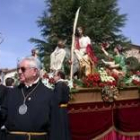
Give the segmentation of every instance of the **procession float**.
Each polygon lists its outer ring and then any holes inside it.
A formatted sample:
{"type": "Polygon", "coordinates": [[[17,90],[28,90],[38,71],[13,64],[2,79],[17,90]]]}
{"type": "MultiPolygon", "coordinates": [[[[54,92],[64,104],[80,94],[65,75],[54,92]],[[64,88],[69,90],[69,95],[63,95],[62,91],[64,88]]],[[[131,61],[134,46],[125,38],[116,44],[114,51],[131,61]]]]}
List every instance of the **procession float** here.
{"type": "MultiPolygon", "coordinates": [[[[53,76],[45,69],[49,68],[49,61],[48,57],[54,50],[55,56],[54,60],[58,61],[59,65],[62,61],[60,56],[56,57],[61,49],[65,48],[56,46],[56,42],[62,37],[66,43],[66,49],[70,49],[68,54],[65,57],[70,56],[68,59],[63,61],[64,66],[62,70],[66,69],[66,81],[70,89],[70,100],[68,106],[69,119],[70,123],[70,128],[72,136],[72,140],[140,140],[140,103],[139,99],[140,75],[140,59],[136,59],[136,53],[129,52],[133,56],[127,56],[126,54],[127,48],[131,48],[133,46],[130,42],[126,44],[125,39],[120,33],[120,27],[124,26],[125,16],[123,15],[119,15],[119,10],[116,1],[95,1],[97,0],[89,1],[80,0],[78,1],[65,1],[65,5],[61,3],[52,3],[48,6],[50,9],[50,14],[46,14],[40,21],[39,26],[43,27],[42,34],[48,39],[40,42],[39,40],[31,39],[31,41],[37,44],[42,54],[45,68],[42,78],[44,84],[50,88],[53,88],[53,76]],[[84,25],[88,31],[86,32],[92,39],[85,35],[83,37],[83,29],[77,25],[84,25]],[[78,68],[75,60],[75,56],[78,63],[78,68]],[[82,43],[82,38],[86,42],[82,43]],[[76,31],[79,31],[78,36],[76,31]],[[79,19],[79,12],[81,12],[79,19]],[[73,24],[73,31],[72,28],[72,22],[73,24]],[[72,40],[70,39],[72,34],[72,40]]],[[[139,57],[140,50],[137,46],[137,56],[139,57]]],[[[54,70],[52,66],[50,70],[54,70]]]]}

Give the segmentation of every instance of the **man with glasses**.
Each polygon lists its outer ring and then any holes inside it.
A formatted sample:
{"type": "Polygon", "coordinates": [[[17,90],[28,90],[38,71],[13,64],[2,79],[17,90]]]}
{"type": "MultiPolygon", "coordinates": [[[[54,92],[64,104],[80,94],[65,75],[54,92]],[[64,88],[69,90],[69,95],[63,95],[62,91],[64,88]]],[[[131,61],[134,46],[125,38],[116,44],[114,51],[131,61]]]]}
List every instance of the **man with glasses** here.
{"type": "MultiPolygon", "coordinates": [[[[2,120],[5,125],[6,129],[7,129],[6,140],[55,140],[54,137],[57,137],[59,130],[53,129],[52,125],[54,121],[54,119],[57,119],[57,116],[53,113],[57,111],[55,106],[56,104],[54,101],[53,96],[53,92],[49,89],[41,82],[40,75],[41,64],[40,64],[39,60],[33,57],[29,57],[22,59],[18,64],[17,71],[20,82],[20,85],[9,90],[8,95],[2,107],[0,114],[0,120],[2,120]]],[[[57,140],[61,140],[59,138],[59,136],[57,140]]]]}

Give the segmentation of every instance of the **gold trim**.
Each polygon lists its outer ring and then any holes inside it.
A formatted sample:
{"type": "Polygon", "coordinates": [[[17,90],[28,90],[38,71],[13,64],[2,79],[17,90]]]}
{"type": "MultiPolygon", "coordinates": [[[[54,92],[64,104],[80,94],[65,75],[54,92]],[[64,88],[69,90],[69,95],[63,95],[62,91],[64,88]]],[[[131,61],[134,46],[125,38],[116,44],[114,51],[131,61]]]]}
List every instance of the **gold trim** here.
{"type": "Polygon", "coordinates": [[[118,130],[118,129],[114,127],[114,130],[120,134],[122,135],[129,136],[140,136],[140,131],[138,132],[124,132],[120,130],[118,130]]]}
{"type": "Polygon", "coordinates": [[[31,136],[40,136],[47,135],[47,132],[24,132],[20,131],[22,132],[18,131],[10,131],[7,133],[14,135],[27,135],[28,136],[28,140],[31,140],[31,136]]]}
{"type": "MultiPolygon", "coordinates": [[[[87,91],[85,92],[96,91],[101,91],[103,89],[100,87],[87,88],[79,87],[81,88],[76,88],[77,91],[73,92],[76,93],[80,92],[84,92],[87,91]]],[[[118,88],[119,92],[120,91],[132,89],[140,89],[136,86],[124,86],[126,87],[118,88]]],[[[71,93],[73,93],[72,90],[71,93]]]]}
{"type": "Polygon", "coordinates": [[[99,135],[92,139],[90,140],[100,140],[102,138],[106,135],[113,130],[114,127],[113,126],[111,127],[100,135],[99,135]]]}
{"type": "Polygon", "coordinates": [[[117,128],[113,126],[111,127],[100,135],[99,135],[92,139],[90,140],[100,140],[106,135],[112,131],[114,130],[115,131],[119,134],[126,136],[131,136],[129,137],[136,136],[140,136],[140,131],[138,132],[124,132],[117,129],[117,128]]]}
{"type": "Polygon", "coordinates": [[[69,105],[67,104],[60,104],[59,107],[61,108],[65,108],[69,105]]]}
{"type": "Polygon", "coordinates": [[[113,111],[115,109],[123,109],[128,108],[139,107],[140,104],[138,103],[134,103],[132,102],[131,104],[127,103],[123,104],[124,103],[121,103],[117,105],[113,104],[115,105],[111,104],[107,106],[102,105],[104,106],[101,107],[98,107],[98,105],[93,105],[93,106],[92,108],[89,104],[86,108],[84,107],[80,107],[77,109],[73,108],[75,107],[69,109],[68,113],[73,113],[71,114],[77,113],[92,112],[106,111],[107,110],[113,111]]]}

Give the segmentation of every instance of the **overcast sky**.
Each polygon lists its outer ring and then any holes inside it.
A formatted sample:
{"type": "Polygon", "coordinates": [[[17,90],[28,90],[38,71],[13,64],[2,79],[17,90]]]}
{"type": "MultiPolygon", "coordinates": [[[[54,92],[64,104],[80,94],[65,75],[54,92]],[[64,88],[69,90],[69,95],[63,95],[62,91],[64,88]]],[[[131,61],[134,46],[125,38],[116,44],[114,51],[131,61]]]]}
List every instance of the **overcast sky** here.
{"type": "MultiPolygon", "coordinates": [[[[39,16],[42,16],[42,14],[45,8],[44,0],[0,0],[0,33],[2,33],[4,39],[3,43],[0,44],[0,68],[14,68],[16,67],[16,63],[18,59],[25,56],[30,55],[31,50],[34,46],[34,44],[33,44],[28,41],[30,37],[40,38],[40,30],[37,26],[36,22],[39,16]]],[[[127,14],[127,18],[126,25],[122,30],[123,34],[131,40],[133,44],[140,45],[140,17],[138,16],[140,12],[140,0],[118,0],[118,3],[120,8],[120,12],[121,14],[125,13],[127,14]]]]}

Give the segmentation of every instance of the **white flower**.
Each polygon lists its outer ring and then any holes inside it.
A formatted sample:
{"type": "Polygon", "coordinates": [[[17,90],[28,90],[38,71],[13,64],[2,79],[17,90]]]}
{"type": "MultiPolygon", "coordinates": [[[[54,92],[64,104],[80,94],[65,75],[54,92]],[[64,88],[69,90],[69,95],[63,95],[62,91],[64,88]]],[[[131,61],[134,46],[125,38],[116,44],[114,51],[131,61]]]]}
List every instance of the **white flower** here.
{"type": "Polygon", "coordinates": [[[54,87],[54,85],[49,83],[49,79],[42,79],[42,83],[49,88],[53,89],[54,87]]]}

